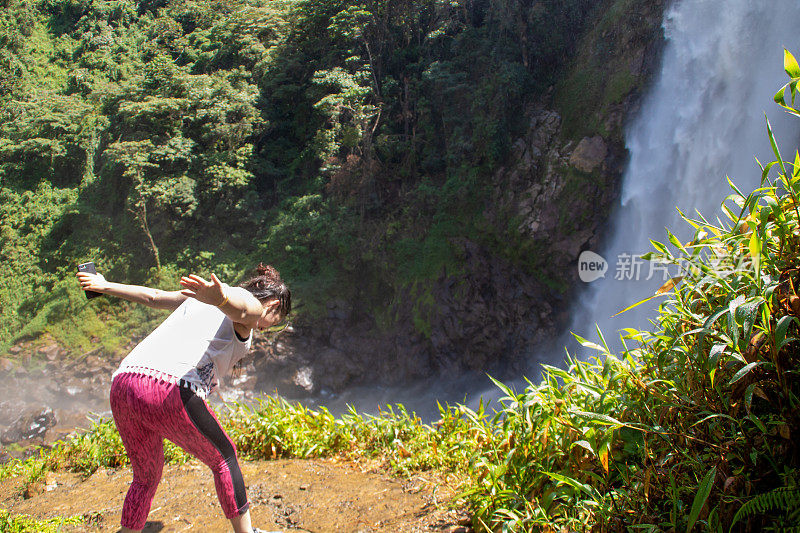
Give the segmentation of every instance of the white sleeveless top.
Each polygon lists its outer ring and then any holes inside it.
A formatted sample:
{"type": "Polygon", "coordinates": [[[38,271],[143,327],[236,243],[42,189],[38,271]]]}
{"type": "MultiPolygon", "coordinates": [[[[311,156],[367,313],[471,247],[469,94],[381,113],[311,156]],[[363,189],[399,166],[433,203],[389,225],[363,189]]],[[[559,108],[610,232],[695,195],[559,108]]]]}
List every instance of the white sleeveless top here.
{"type": "MultiPolygon", "coordinates": [[[[240,340],[234,329],[234,322],[215,306],[209,305],[189,297],[174,312],[123,359],[112,378],[122,373],[136,373],[148,375],[191,388],[197,395],[204,398],[219,386],[219,376],[226,376],[236,363],[245,356],[251,345],[252,334],[244,341],[240,340]]],[[[245,288],[227,286],[226,291],[243,291],[250,294],[245,288]]]]}

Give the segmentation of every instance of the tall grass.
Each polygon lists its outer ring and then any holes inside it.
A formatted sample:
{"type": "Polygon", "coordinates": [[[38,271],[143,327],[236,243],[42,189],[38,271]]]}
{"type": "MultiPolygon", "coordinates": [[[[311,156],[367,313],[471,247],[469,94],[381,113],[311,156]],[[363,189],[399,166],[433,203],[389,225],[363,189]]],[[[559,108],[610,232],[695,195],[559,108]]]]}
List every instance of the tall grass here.
{"type": "MultiPolygon", "coordinates": [[[[517,393],[499,384],[506,394],[500,411],[491,422],[497,434],[495,453],[476,455],[471,465],[472,485],[468,492],[476,525],[492,531],[569,530],[780,531],[800,527],[799,453],[796,437],[800,432],[800,359],[798,349],[800,301],[796,288],[800,287],[800,153],[785,161],[767,122],[775,160],[762,166],[761,187],[747,195],[730,182],[732,192],[722,205],[726,220],[713,223],[703,218],[684,220],[694,228],[694,237],[685,244],[668,231],[668,244],[652,241],[655,250],[648,258],[681,267],[682,275],[669,281],[657,294],[665,296],[653,331],[626,330],[621,353],[612,353],[603,339],[598,345],[578,337],[584,346],[596,349],[599,356],[588,361],[571,361],[568,370],[546,367],[543,381],[517,393]]],[[[794,107],[800,68],[787,50],[784,67],[791,79],[774,98],[791,115],[800,116],[794,107]]]]}

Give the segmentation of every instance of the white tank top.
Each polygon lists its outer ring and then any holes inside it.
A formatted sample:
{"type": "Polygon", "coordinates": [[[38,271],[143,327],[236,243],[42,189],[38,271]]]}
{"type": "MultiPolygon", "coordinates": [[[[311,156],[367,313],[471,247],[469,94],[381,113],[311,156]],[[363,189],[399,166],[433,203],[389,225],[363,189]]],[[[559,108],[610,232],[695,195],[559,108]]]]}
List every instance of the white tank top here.
{"type": "MultiPolygon", "coordinates": [[[[125,357],[112,378],[122,373],[136,373],[149,375],[170,382],[187,386],[200,396],[204,398],[219,386],[219,377],[227,375],[233,367],[249,351],[252,334],[244,341],[240,340],[234,329],[234,322],[215,306],[209,305],[190,297],[179,306],[173,313],[125,357]]],[[[249,295],[248,290],[237,287],[228,287],[226,291],[243,291],[249,295]]]]}

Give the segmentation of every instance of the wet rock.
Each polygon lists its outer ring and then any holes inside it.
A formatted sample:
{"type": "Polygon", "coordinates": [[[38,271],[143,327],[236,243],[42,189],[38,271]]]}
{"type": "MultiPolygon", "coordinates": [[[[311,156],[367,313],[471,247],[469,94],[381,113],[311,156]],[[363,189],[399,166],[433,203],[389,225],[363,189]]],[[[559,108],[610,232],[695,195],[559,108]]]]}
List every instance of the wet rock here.
{"type": "Polygon", "coordinates": [[[307,366],[303,366],[296,371],[294,376],[292,380],[295,385],[309,393],[313,391],[314,387],[313,376],[313,369],[307,366]]]}
{"type": "Polygon", "coordinates": [[[257,381],[257,376],[253,374],[245,374],[237,377],[234,377],[231,381],[231,385],[237,389],[244,391],[251,391],[255,388],[257,381]]]}
{"type": "Polygon", "coordinates": [[[47,407],[26,411],[14,421],[9,428],[0,435],[0,443],[7,444],[28,440],[37,437],[43,437],[47,431],[57,423],[56,417],[52,409],[47,407]]]}
{"type": "Polygon", "coordinates": [[[1,444],[0,446],[0,465],[8,463],[12,458],[1,444]]]}
{"type": "Polygon", "coordinates": [[[66,376],[66,378],[58,382],[58,391],[64,393],[68,397],[77,397],[86,393],[90,388],[90,383],[88,383],[86,378],[82,378],[74,376],[66,376]]]}
{"type": "Polygon", "coordinates": [[[589,173],[595,170],[605,159],[608,153],[608,148],[602,137],[598,136],[590,137],[586,137],[581,140],[570,157],[569,162],[572,166],[583,172],[589,173]]]}
{"type": "Polygon", "coordinates": [[[335,391],[341,391],[351,382],[354,377],[358,376],[361,372],[358,366],[354,365],[352,360],[347,353],[341,350],[333,348],[329,348],[321,352],[315,362],[315,367],[319,368],[318,386],[325,387],[335,391]]]}

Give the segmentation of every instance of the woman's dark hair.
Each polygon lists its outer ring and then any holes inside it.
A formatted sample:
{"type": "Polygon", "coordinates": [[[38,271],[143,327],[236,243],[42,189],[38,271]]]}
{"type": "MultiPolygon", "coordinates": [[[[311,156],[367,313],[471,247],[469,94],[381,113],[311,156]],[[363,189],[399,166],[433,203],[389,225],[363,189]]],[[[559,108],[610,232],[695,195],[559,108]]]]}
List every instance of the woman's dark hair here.
{"type": "Polygon", "coordinates": [[[275,299],[279,300],[279,306],[278,310],[281,316],[287,316],[291,311],[291,292],[286,285],[281,279],[280,275],[274,267],[260,263],[256,270],[256,276],[245,282],[241,286],[249,291],[260,301],[275,299]]]}

